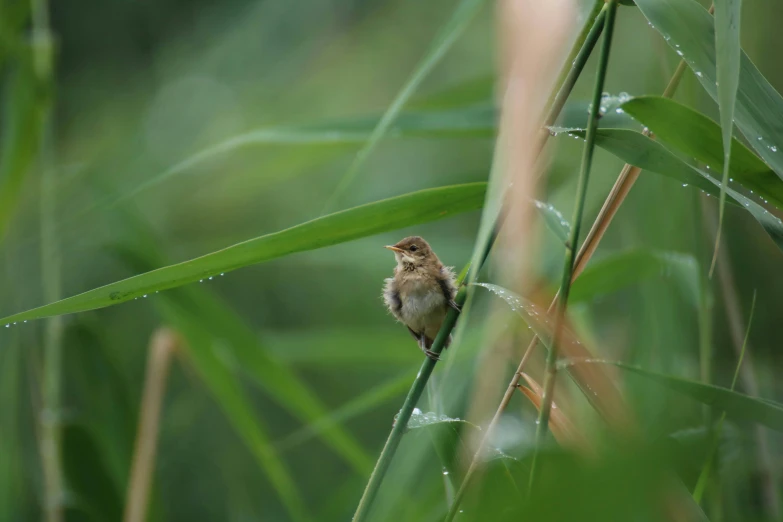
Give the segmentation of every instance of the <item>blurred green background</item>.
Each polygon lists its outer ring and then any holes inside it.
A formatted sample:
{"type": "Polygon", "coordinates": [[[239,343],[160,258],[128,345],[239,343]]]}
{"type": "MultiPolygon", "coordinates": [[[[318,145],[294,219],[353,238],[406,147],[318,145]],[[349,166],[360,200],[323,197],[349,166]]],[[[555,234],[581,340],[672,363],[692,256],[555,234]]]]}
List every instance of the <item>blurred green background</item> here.
{"type": "MultiPolygon", "coordinates": [[[[318,217],[360,147],[349,143],[251,143],[182,167],[180,162],[229,139],[260,129],[300,128],[381,116],[457,5],[454,0],[269,0],[122,2],[53,2],[50,22],[55,44],[51,115],[45,161],[36,161],[24,178],[0,253],[0,310],[6,315],[48,302],[41,273],[41,173],[48,168],[54,179],[54,226],[64,296],[69,296],[151,269],[198,256],[318,217]]],[[[426,237],[445,264],[461,268],[469,259],[478,229],[479,211],[440,221],[267,262],[193,285],[103,310],[66,316],[62,326],[62,403],[60,411],[41,412],[44,321],[0,328],[0,521],[42,520],[43,482],[38,442],[41,415],[63,426],[66,520],[121,520],[150,336],[162,324],[179,330],[188,344],[173,364],[164,401],[149,520],[285,521],[293,518],[287,495],[306,520],[349,520],[396,413],[423,359],[407,332],[386,313],[379,293],[395,262],[384,246],[412,233],[426,237]]],[[[669,273],[636,279],[619,291],[586,300],[571,308],[576,326],[597,354],[683,377],[700,378],[700,320],[709,332],[711,381],[728,387],[736,362],[720,281],[706,279],[701,312],[669,273]]],[[[430,187],[486,180],[492,163],[493,139],[469,135],[386,138],[379,144],[335,207],[341,209],[430,187]]],[[[713,239],[706,224],[718,215],[714,200],[669,179],[644,172],[601,244],[595,260],[633,248],[692,255],[703,273],[709,265],[713,239]]],[[[754,288],[759,295],[748,348],[761,397],[783,401],[779,372],[781,253],[749,216],[729,208],[724,232],[744,331],[754,288]]],[[[460,328],[462,343],[435,372],[442,396],[419,407],[485,425],[527,342],[527,332],[514,334],[512,342],[495,348],[479,342],[488,313],[499,314],[489,293],[477,293],[474,316],[460,328]]],[[[410,111],[492,106],[496,60],[495,6],[488,2],[414,95],[410,111]]],[[[434,520],[443,512],[449,489],[428,437],[405,437],[372,520],[434,520]]],[[[721,472],[725,520],[772,520],[762,486],[781,477],[781,437],[765,430],[772,459],[760,467],[753,425],[726,427],[721,472]]],[[[634,7],[620,10],[606,87],[611,93],[660,94],[679,59],[634,7]]],[[[688,459],[669,451],[659,462],[647,446],[617,451],[586,472],[566,454],[553,456],[552,469],[563,466],[562,499],[592,483],[616,478],[624,499],[646,498],[648,476],[688,459]],[[622,481],[623,472],[646,466],[647,479],[622,481]]],[[[783,2],[759,0],[743,6],[742,47],[776,89],[783,92],[781,61],[783,2]]],[[[702,422],[700,406],[631,377],[627,386],[651,441],[690,428],[697,436],[702,422]]],[[[15,103],[16,48],[30,44],[31,32],[23,1],[2,0],[0,51],[4,101],[0,121],[11,121],[15,103]]],[[[550,140],[552,164],[538,196],[570,216],[582,144],[564,137],[550,140]]],[[[520,394],[509,407],[497,445],[512,455],[524,455],[532,440],[534,410],[520,394]]],[[[530,253],[537,277],[553,290],[562,266],[562,245],[541,225],[537,251],[530,253]]],[[[590,183],[586,220],[591,223],[623,163],[599,149],[590,183]]],[[[676,99],[717,119],[718,109],[688,70],[676,99]]],[[[590,97],[595,61],[593,56],[571,99],[575,108],[590,97]]],[[[625,519],[597,509],[583,512],[584,519],[625,519]]],[[[498,324],[515,332],[518,320],[501,314],[498,324]]],[[[475,520],[495,520],[507,515],[486,511],[475,520]]],[[[547,520],[574,520],[545,510],[547,520]]],[[[489,474],[484,487],[497,494],[489,474]]],[[[603,499],[598,491],[584,505],[603,499]]]]}

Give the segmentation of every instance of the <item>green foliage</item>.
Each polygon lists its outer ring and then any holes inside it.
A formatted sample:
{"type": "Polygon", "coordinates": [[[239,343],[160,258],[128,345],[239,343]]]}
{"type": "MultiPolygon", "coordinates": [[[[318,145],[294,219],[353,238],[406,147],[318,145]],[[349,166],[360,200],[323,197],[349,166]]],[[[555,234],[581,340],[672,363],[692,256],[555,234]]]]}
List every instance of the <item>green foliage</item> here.
{"type": "MultiPolygon", "coordinates": [[[[570,220],[588,119],[598,58],[576,48],[553,71],[581,64],[549,139],[536,192],[524,195],[537,224],[531,232],[506,221],[490,251],[506,188],[503,159],[493,157],[505,86],[497,70],[498,17],[482,0],[439,1],[308,2],[299,10],[282,0],[182,6],[172,2],[51,6],[51,21],[40,16],[42,3],[0,1],[0,306],[9,328],[0,328],[0,522],[42,520],[46,490],[38,441],[43,428],[58,427],[66,490],[60,506],[65,522],[122,520],[135,447],[150,334],[163,325],[183,336],[167,378],[146,520],[350,520],[391,429],[394,451],[385,455],[364,513],[371,522],[435,522],[456,508],[456,521],[780,520],[781,486],[775,457],[783,448],[778,315],[783,234],[783,86],[779,60],[781,4],[720,0],[713,16],[697,0],[623,0],[619,11],[607,86],[620,96],[602,96],[584,220],[570,220]],[[405,329],[386,314],[379,294],[396,261],[382,246],[408,235],[423,235],[447,266],[474,265],[458,296],[465,309],[438,366],[426,362],[405,329]],[[547,310],[572,232],[589,228],[624,162],[643,169],[571,290],[554,395],[556,421],[573,426],[574,440],[545,438],[538,447],[536,488],[528,492],[538,412],[509,382],[533,333],[542,339],[522,370],[536,382],[544,382],[543,361],[555,335],[547,310]],[[42,401],[44,317],[67,314],[50,332],[62,337],[62,393],[52,412],[42,401]],[[41,50],[52,51],[39,28],[50,26],[58,46],[52,86],[42,85],[41,50]],[[718,198],[727,203],[715,276],[707,277],[718,198]],[[674,99],[658,96],[680,57],[689,68],[674,99]],[[52,285],[40,277],[42,263],[46,272],[61,273],[64,299],[49,298],[52,285]],[[454,499],[482,439],[487,443],[459,503],[454,499]],[[741,347],[749,299],[758,287],[756,316],[741,347]],[[486,426],[507,389],[511,397],[491,433],[486,426]],[[522,239],[530,248],[512,261],[509,246],[522,239]],[[41,181],[58,205],[42,200],[41,181]],[[317,217],[325,206],[348,209],[317,217]]],[[[583,41],[603,3],[584,0],[573,40],[583,41]]],[[[453,310],[436,346],[442,346],[458,315],[453,310]]]]}
{"type": "Polygon", "coordinates": [[[118,304],[156,292],[211,278],[242,267],[298,252],[316,249],[391,230],[444,218],[448,215],[480,208],[486,186],[483,182],[422,191],[332,214],[277,233],[255,238],[186,262],[162,268],[107,285],[39,308],[9,316],[4,319],[6,323],[90,310],[118,304]]]}

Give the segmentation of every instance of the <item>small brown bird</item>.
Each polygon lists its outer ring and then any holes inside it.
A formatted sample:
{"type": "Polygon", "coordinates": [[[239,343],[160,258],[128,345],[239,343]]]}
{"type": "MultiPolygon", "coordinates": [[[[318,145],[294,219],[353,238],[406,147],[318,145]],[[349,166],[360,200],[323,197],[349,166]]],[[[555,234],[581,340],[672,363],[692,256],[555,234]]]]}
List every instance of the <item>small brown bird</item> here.
{"type": "MultiPolygon", "coordinates": [[[[451,268],[443,265],[428,243],[422,237],[412,236],[399,241],[396,245],[386,247],[394,252],[397,263],[393,277],[386,279],[383,295],[386,305],[395,318],[406,325],[424,353],[433,360],[438,360],[438,356],[430,349],[445,317],[448,307],[460,310],[454,299],[457,291],[454,272],[451,268]]],[[[451,340],[450,336],[445,345],[447,348],[451,340]]]]}

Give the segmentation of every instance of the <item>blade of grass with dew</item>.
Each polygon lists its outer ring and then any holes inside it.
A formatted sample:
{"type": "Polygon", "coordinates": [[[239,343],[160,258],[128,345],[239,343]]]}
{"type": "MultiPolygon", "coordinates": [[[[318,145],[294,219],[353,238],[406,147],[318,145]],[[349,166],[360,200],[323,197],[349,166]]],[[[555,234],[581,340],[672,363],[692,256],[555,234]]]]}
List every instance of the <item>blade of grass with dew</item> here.
{"type": "Polygon", "coordinates": [[[572,279],[581,224],[592,163],[600,106],[610,55],[617,5],[617,0],[609,0],[607,7],[604,35],[597,67],[597,73],[594,87],[579,176],[577,183],[576,199],[573,213],[571,234],[566,245],[560,291],[560,295],[555,313],[553,338],[546,361],[546,368],[544,384],[544,393],[536,425],[535,445],[531,465],[528,495],[532,495],[535,484],[540,452],[547,432],[557,371],[556,365],[561,332],[563,329],[572,279]]]}
{"type": "MultiPolygon", "coordinates": [[[[661,145],[639,133],[623,129],[599,129],[596,144],[626,162],[642,169],[676,179],[686,185],[690,184],[702,189],[708,194],[719,195],[720,181],[714,179],[709,174],[690,165],[675,156],[661,145]]],[[[754,201],[727,187],[728,201],[745,209],[754,217],[779,248],[783,249],[783,222],[754,201]]],[[[581,134],[580,130],[571,132],[581,134]]]]}
{"type": "MultiPolygon", "coordinates": [[[[709,181],[705,179],[667,149],[660,143],[651,139],[636,131],[628,129],[598,129],[595,144],[611,153],[627,163],[668,177],[678,181],[685,186],[693,186],[711,195],[718,196],[720,191],[709,181]]],[[[570,129],[567,134],[584,139],[585,133],[584,129],[570,129]]]]}
{"type": "Polygon", "coordinates": [[[219,343],[209,330],[205,329],[200,319],[191,315],[169,300],[158,300],[157,304],[165,321],[186,337],[188,360],[192,363],[207,386],[220,403],[226,416],[266,475],[292,520],[297,521],[309,520],[305,506],[304,499],[298,489],[297,483],[274,448],[270,437],[239,384],[224,363],[217,355],[215,348],[219,343]]]}
{"type": "MultiPolygon", "coordinates": [[[[474,424],[464,420],[451,418],[445,415],[438,415],[433,412],[424,413],[417,410],[413,413],[407,426],[406,438],[427,437],[440,461],[442,473],[449,481],[453,487],[457,487],[463,478],[462,474],[466,468],[465,456],[470,454],[469,441],[480,435],[480,428],[474,424]]],[[[501,486],[514,496],[519,494],[516,482],[505,466],[518,464],[517,460],[496,448],[491,448],[487,455],[487,460],[494,463],[492,471],[495,475],[494,480],[502,480],[501,486]]]]}
{"type": "Polygon", "coordinates": [[[486,189],[486,182],[465,184],[424,190],[364,205],[319,218],[276,233],[261,236],[191,260],[165,267],[100,287],[75,296],[4,318],[4,324],[107,307],[167,289],[174,288],[247,266],[298,252],[317,249],[388,231],[433,221],[481,207],[486,189]]]}
{"type": "Polygon", "coordinates": [[[439,62],[463,32],[483,4],[483,0],[461,0],[449,20],[443,27],[435,38],[428,52],[417,66],[411,76],[392,102],[372,132],[366,143],[357,154],[355,159],[339,182],[334,192],[326,201],[322,214],[332,209],[348,187],[353,182],[369,156],[383,137],[391,124],[403,108],[406,103],[429,73],[439,62]]]}
{"type": "Polygon", "coordinates": [[[547,227],[553,232],[558,239],[565,243],[568,239],[571,231],[571,225],[564,217],[560,211],[555,208],[552,204],[543,202],[535,199],[534,203],[537,210],[538,211],[547,227]]]}
{"type": "MultiPolygon", "coordinates": [[[[698,479],[693,493],[693,497],[696,502],[700,504],[710,476],[713,461],[716,455],[724,422],[726,417],[726,412],[723,411],[716,427],[705,462],[698,479]]],[[[734,391],[744,357],[750,333],[755,310],[757,293],[754,289],[751,307],[744,339],[731,384],[730,390],[734,391]]]]}
{"type": "MultiPolygon", "coordinates": [[[[672,150],[680,153],[685,157],[691,157],[704,164],[711,170],[717,173],[723,168],[724,160],[721,127],[708,117],[688,107],[666,98],[651,96],[644,96],[631,99],[622,105],[623,110],[654,133],[656,140],[672,150]]],[[[736,182],[783,210],[783,182],[770,167],[738,140],[733,138],[729,172],[732,182],[736,182]]]]}
{"type": "MultiPolygon", "coordinates": [[[[718,78],[716,69],[715,26],[713,17],[695,0],[638,0],[636,4],[642,13],[667,42],[688,64],[703,87],[712,98],[718,101],[718,78]]],[[[745,53],[741,51],[739,79],[734,117],[734,123],[747,139],[751,146],[779,176],[783,178],[783,98],[764,77],[745,53]]]]}
{"type": "Polygon", "coordinates": [[[741,0],[714,0],[715,12],[714,16],[715,24],[715,37],[717,89],[724,159],[719,211],[719,221],[712,261],[709,274],[711,278],[717,260],[722,230],[726,196],[725,189],[728,185],[732,142],[734,111],[739,82],[740,64],[740,28],[741,0]]]}
{"type": "Polygon", "coordinates": [[[668,252],[645,249],[633,249],[614,253],[592,262],[572,284],[571,301],[575,303],[588,301],[602,295],[608,294],[636,284],[643,280],[663,275],[670,276],[677,287],[681,289],[684,297],[696,310],[700,299],[700,282],[698,264],[693,256],[676,252],[668,252]]]}

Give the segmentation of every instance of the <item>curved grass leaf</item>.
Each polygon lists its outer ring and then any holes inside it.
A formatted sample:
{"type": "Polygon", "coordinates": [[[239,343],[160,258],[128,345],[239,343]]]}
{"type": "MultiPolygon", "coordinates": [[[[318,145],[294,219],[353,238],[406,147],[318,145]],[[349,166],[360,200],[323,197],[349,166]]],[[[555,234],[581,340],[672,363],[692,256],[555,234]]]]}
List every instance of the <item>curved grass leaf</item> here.
{"type": "MultiPolygon", "coordinates": [[[[662,145],[638,132],[626,129],[598,129],[596,136],[596,145],[610,152],[627,163],[674,179],[685,185],[696,187],[709,194],[718,196],[719,191],[715,186],[669,151],[662,145]]],[[[567,134],[584,139],[584,129],[569,129],[567,134]]]]}
{"type": "MultiPolygon", "coordinates": [[[[653,132],[658,140],[672,149],[705,164],[711,171],[720,172],[724,163],[721,127],[708,117],[692,109],[667,98],[652,96],[645,96],[632,99],[621,106],[625,111],[653,132]]],[[[757,156],[735,138],[732,143],[732,149],[729,172],[732,179],[783,210],[783,181],[757,156]]]]}
{"type": "MultiPolygon", "coordinates": [[[[364,144],[370,138],[373,128],[377,127],[379,121],[378,117],[363,117],[314,125],[262,128],[240,134],[197,152],[149,179],[123,196],[119,200],[129,199],[186,171],[220,156],[253,146],[355,146],[364,144]]],[[[396,138],[458,138],[463,137],[492,138],[495,132],[496,112],[490,103],[476,106],[451,110],[420,112],[410,112],[398,115],[393,123],[387,127],[386,136],[396,138]]]]}
{"type": "MultiPolygon", "coordinates": [[[[630,412],[621,393],[615,384],[613,377],[601,367],[579,366],[567,366],[567,370],[592,406],[602,415],[609,425],[622,431],[629,429],[630,412]]],[[[520,316],[546,347],[550,347],[554,326],[545,308],[536,305],[530,301],[498,285],[483,283],[479,283],[475,285],[484,287],[506,302],[512,310],[520,316]]],[[[563,358],[578,360],[592,359],[592,354],[565,324],[559,333],[559,350],[563,358]]]]}
{"type": "Polygon", "coordinates": [[[197,372],[221,405],[226,416],[266,474],[292,520],[304,521],[309,519],[304,507],[304,500],[286,466],[274,448],[267,430],[253,409],[241,386],[218,356],[216,349],[219,345],[219,341],[200,321],[183,310],[173,302],[161,299],[158,304],[165,320],[187,339],[186,351],[197,372]]]}
{"type": "MultiPolygon", "coordinates": [[[[221,342],[215,348],[224,365],[234,372],[234,378],[248,377],[259,387],[306,425],[318,423],[330,414],[318,396],[286,363],[275,357],[243,319],[218,297],[202,285],[192,285],[166,294],[162,298],[177,306],[181,314],[187,313],[221,342]]],[[[337,421],[323,425],[318,433],[325,444],[329,446],[361,475],[368,474],[372,468],[372,460],[357,441],[337,421]]],[[[154,241],[148,240],[137,249],[118,248],[119,255],[133,268],[142,270],[163,260],[154,241]]],[[[224,410],[228,407],[221,401],[226,397],[216,396],[224,410]]],[[[141,231],[141,223],[135,223],[135,229],[141,231]]],[[[145,239],[146,234],[138,239],[145,239]]]]}
{"type": "MultiPolygon", "coordinates": [[[[480,436],[480,428],[476,425],[464,420],[430,412],[424,413],[416,407],[407,425],[408,435],[427,434],[431,439],[442,465],[456,486],[460,484],[462,478],[459,474],[464,472],[470,463],[469,457],[474,453],[468,442],[480,436]]],[[[488,448],[484,456],[487,461],[499,459],[515,462],[515,459],[496,448],[488,448]]]]}
{"type": "Polygon", "coordinates": [[[690,255],[673,252],[663,252],[645,249],[637,249],[612,254],[590,264],[573,284],[568,299],[575,303],[589,300],[602,295],[608,294],[652,277],[669,276],[675,281],[678,288],[682,289],[684,296],[693,307],[698,307],[700,292],[700,278],[697,260],[690,255]]]}
{"type": "Polygon", "coordinates": [[[712,266],[714,265],[720,243],[726,195],[725,189],[728,185],[732,143],[733,123],[737,91],[739,82],[740,60],[740,23],[741,0],[715,0],[715,36],[716,62],[718,100],[724,158],[720,200],[718,232],[716,238],[712,266]]]}
{"type": "Polygon", "coordinates": [[[72,313],[111,306],[163,290],[177,287],[247,266],[298,252],[316,249],[396,229],[432,221],[462,212],[481,208],[487,183],[471,183],[424,190],[364,205],[319,218],[288,229],[249,240],[186,262],[168,266],[100,287],[75,296],[7,317],[2,322],[6,323],[72,313]]]}
{"type": "MultiPolygon", "coordinates": [[[[715,30],[713,17],[695,0],[638,0],[636,4],[652,26],[659,31],[672,48],[685,60],[705,89],[713,99],[718,100],[718,78],[716,68],[715,30]]],[[[779,176],[783,177],[783,98],[762,75],[745,53],[741,51],[739,81],[734,117],[734,121],[751,145],[779,176]]]]}
{"type": "Polygon", "coordinates": [[[340,198],[345,190],[355,178],[367,157],[371,154],[374,149],[404,106],[429,73],[442,58],[465,29],[483,4],[483,0],[460,0],[450,19],[442,28],[434,40],[429,50],[406,83],[389,106],[372,132],[367,142],[358,153],[354,161],[337,185],[334,192],[327,201],[325,205],[325,210],[329,210],[332,205],[340,198]]]}
{"type": "Polygon", "coordinates": [[[542,217],[547,227],[563,242],[567,242],[570,235],[571,227],[570,223],[565,218],[560,211],[555,208],[552,204],[543,202],[535,199],[534,203],[539,213],[542,217]]]}
{"type": "MultiPolygon", "coordinates": [[[[690,184],[702,189],[708,194],[719,195],[720,181],[713,178],[707,173],[688,164],[675,156],[663,146],[640,133],[623,129],[598,129],[596,139],[596,144],[626,162],[640,168],[676,179],[686,185],[690,184]]],[[[783,222],[754,201],[727,187],[726,192],[730,202],[744,208],[756,219],[779,248],[783,251],[783,222]]],[[[572,134],[583,136],[584,132],[571,130],[572,134]]]]}
{"type": "Polygon", "coordinates": [[[388,380],[375,387],[365,391],[332,412],[292,433],[274,445],[281,451],[287,451],[330,429],[331,426],[339,426],[339,423],[356,418],[363,414],[376,408],[392,399],[404,396],[414,378],[419,368],[418,364],[410,370],[388,380]]]}
{"type": "Polygon", "coordinates": [[[574,365],[589,364],[604,364],[613,365],[663,384],[668,388],[686,395],[706,405],[726,412],[727,417],[738,420],[753,421],[764,425],[777,431],[783,431],[783,404],[768,400],[748,396],[741,393],[724,388],[678,377],[654,372],[619,362],[599,360],[581,362],[577,361],[569,363],[574,365]]]}

